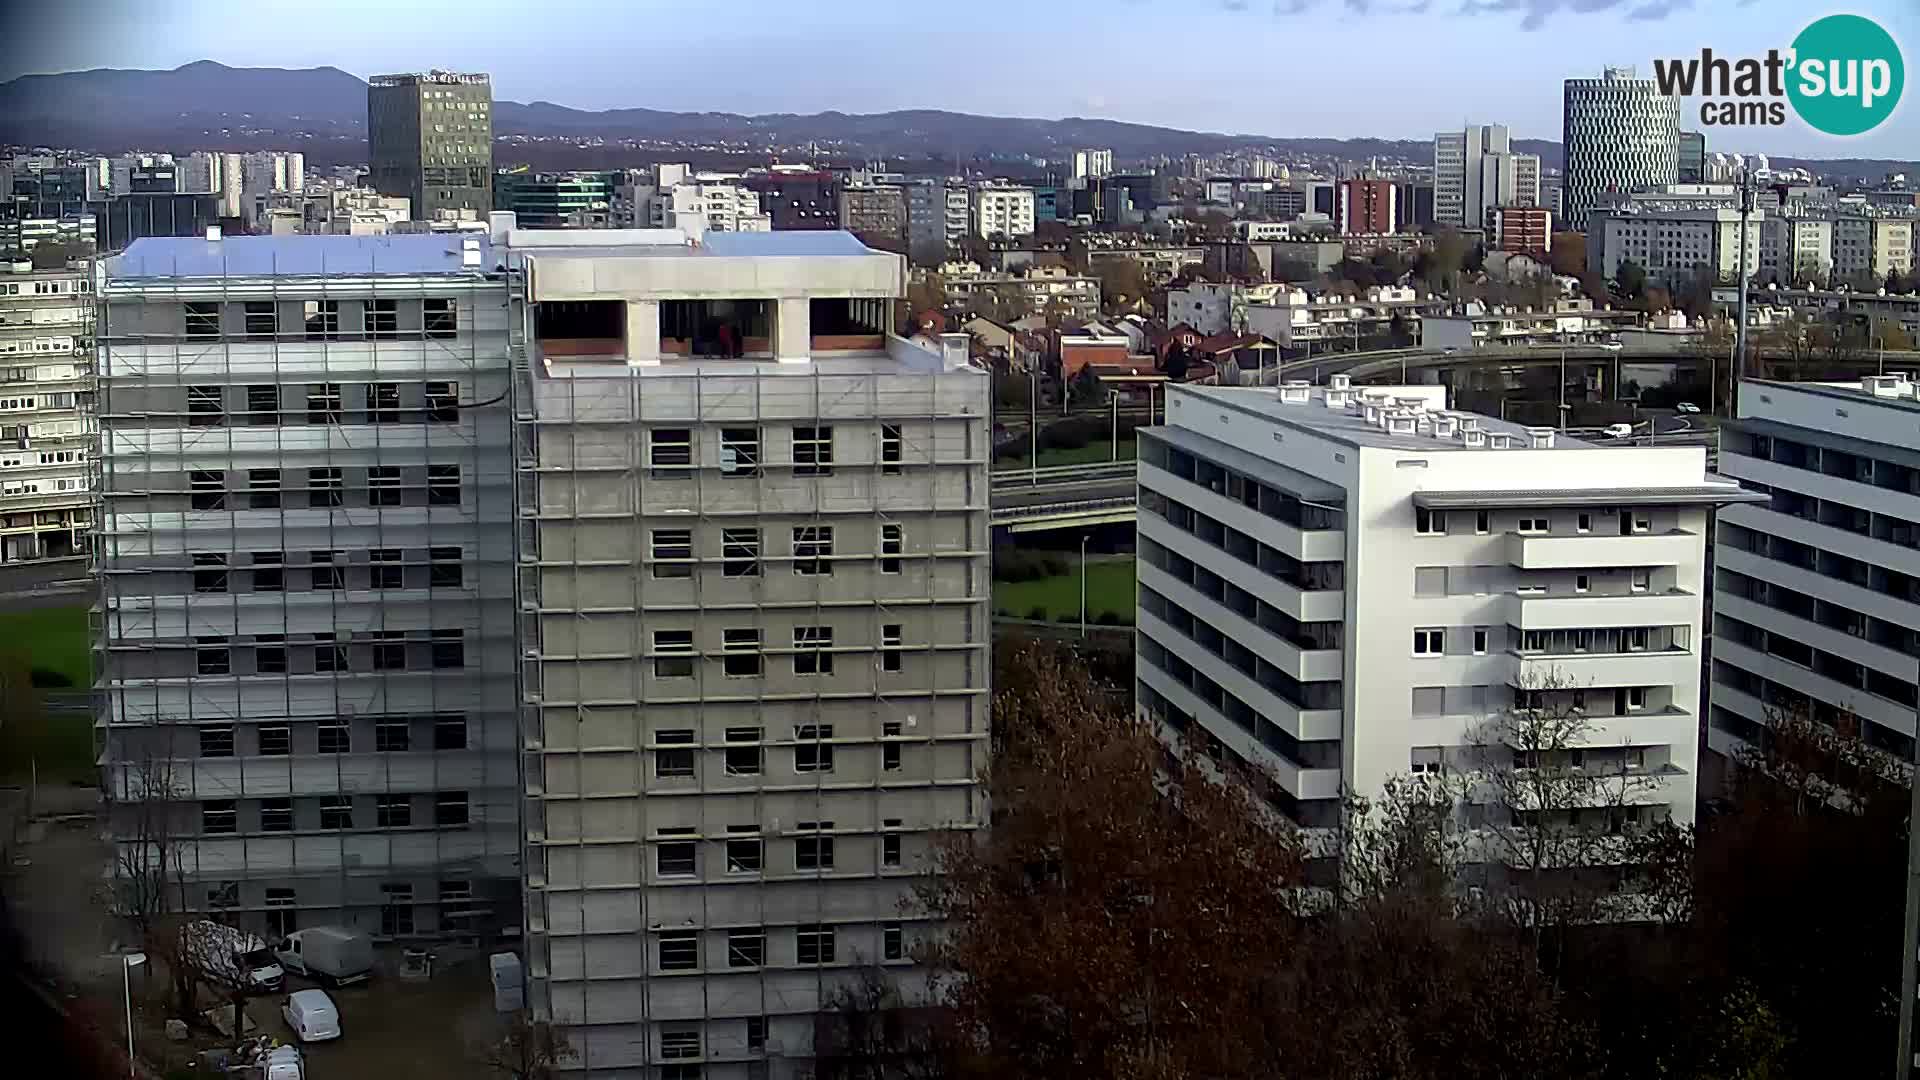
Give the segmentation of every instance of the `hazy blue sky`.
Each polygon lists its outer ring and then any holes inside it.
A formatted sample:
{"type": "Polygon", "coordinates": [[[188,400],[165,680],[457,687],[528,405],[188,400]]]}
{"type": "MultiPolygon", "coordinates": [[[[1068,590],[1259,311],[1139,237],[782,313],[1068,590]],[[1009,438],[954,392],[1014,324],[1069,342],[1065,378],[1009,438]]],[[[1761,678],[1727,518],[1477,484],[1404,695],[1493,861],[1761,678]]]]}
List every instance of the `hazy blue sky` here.
{"type": "MultiPolygon", "coordinates": [[[[1839,9],[1781,0],[976,0],[935,4],[910,0],[732,0],[694,4],[640,0],[138,0],[0,0],[0,81],[21,73],[95,67],[170,67],[202,58],[237,66],[336,66],[357,74],[436,67],[490,71],[498,97],[597,108],[621,106],[747,112],[881,111],[912,106],[1039,117],[1094,116],[1194,129],[1287,136],[1422,138],[1465,122],[1508,122],[1521,137],[1560,137],[1560,79],[1629,63],[1650,74],[1652,57],[1696,54],[1703,45],[1736,57],[1787,45],[1805,22],[1836,9],[1875,17],[1907,45],[1920,41],[1920,5],[1913,0],[1856,0],[1839,9]]],[[[1709,135],[1709,147],[1824,156],[1920,157],[1920,113],[1907,101],[1894,118],[1867,136],[1846,140],[1820,136],[1799,125],[1709,135]]]]}

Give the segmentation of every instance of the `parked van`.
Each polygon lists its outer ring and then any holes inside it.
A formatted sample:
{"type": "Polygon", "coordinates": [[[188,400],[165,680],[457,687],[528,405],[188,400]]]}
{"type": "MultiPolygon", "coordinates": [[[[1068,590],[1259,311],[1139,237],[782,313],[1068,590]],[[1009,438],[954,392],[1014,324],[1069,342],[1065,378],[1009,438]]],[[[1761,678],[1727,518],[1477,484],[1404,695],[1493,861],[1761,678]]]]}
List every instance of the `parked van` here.
{"type": "Polygon", "coordinates": [[[282,1007],[282,1015],[288,1027],[301,1042],[313,1042],[338,1038],[342,1033],[337,1007],[324,990],[306,989],[289,994],[282,1007]]]}
{"type": "Polygon", "coordinates": [[[334,985],[345,985],[367,980],[373,967],[373,951],[371,939],[358,931],[336,926],[320,926],[294,931],[282,939],[275,951],[276,959],[288,970],[334,985]]]}

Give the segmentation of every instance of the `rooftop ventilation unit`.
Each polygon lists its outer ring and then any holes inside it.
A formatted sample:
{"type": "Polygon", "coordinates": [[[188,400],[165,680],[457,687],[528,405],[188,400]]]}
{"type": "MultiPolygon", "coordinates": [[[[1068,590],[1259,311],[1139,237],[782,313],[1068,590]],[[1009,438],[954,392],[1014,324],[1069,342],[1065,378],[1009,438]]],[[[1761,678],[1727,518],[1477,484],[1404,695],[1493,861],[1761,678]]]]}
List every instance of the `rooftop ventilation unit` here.
{"type": "Polygon", "coordinates": [[[1473,448],[1480,448],[1486,446],[1486,433],[1476,429],[1462,431],[1462,441],[1465,446],[1473,448]]]}
{"type": "Polygon", "coordinates": [[[1307,403],[1310,399],[1310,384],[1304,381],[1288,381],[1280,387],[1280,401],[1291,404],[1307,403]]]}
{"type": "Polygon", "coordinates": [[[1526,429],[1530,447],[1536,449],[1547,449],[1553,447],[1555,434],[1554,429],[1543,427],[1531,427],[1526,429]]]}
{"type": "Polygon", "coordinates": [[[1491,432],[1486,434],[1489,448],[1497,450],[1511,448],[1512,434],[1504,432],[1491,432]]]}
{"type": "Polygon", "coordinates": [[[1349,404],[1349,395],[1346,391],[1330,389],[1325,392],[1324,397],[1325,406],[1329,409],[1346,409],[1349,404]]]}
{"type": "Polygon", "coordinates": [[[1440,414],[1433,417],[1433,434],[1439,438],[1451,439],[1456,433],[1458,421],[1455,417],[1444,414],[1440,414]]]}
{"type": "Polygon", "coordinates": [[[1345,391],[1351,389],[1351,378],[1349,374],[1339,373],[1330,376],[1328,385],[1331,390],[1345,391]]]}
{"type": "Polygon", "coordinates": [[[1413,414],[1402,412],[1386,413],[1385,428],[1389,434],[1410,436],[1417,434],[1417,419],[1413,414]]]}
{"type": "Polygon", "coordinates": [[[1377,402],[1369,400],[1364,403],[1364,415],[1366,423],[1373,425],[1378,425],[1381,414],[1381,408],[1377,402]]]}
{"type": "Polygon", "coordinates": [[[1393,399],[1397,407],[1418,414],[1423,414],[1426,410],[1426,399],[1418,396],[1401,396],[1393,399]]]}

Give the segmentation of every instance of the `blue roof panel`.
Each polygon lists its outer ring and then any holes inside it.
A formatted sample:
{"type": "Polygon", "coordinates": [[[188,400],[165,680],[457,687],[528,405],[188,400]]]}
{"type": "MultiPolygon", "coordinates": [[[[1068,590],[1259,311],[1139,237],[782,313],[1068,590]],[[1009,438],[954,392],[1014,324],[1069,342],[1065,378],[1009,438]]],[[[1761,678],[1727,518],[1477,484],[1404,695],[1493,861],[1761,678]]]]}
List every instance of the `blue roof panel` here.
{"type": "Polygon", "coordinates": [[[108,279],[250,277],[280,275],[369,275],[472,274],[493,268],[491,245],[484,233],[432,233],[370,236],[301,235],[289,236],[237,236],[211,241],[196,237],[152,237],[136,239],[125,251],[106,260],[108,279]],[[471,237],[480,241],[481,266],[465,267],[462,263],[462,240],[471,237]]]}
{"type": "Polygon", "coordinates": [[[701,238],[702,249],[708,254],[726,257],[758,257],[777,256],[804,257],[861,256],[875,253],[850,232],[838,230],[743,232],[709,231],[701,238]]]}

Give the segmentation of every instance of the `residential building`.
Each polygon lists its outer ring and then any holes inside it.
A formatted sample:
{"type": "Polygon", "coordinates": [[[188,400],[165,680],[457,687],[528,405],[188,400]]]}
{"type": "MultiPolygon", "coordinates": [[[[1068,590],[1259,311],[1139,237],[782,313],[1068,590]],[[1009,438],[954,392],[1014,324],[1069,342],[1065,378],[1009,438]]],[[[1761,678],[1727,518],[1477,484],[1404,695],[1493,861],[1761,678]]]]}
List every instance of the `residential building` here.
{"type": "Polygon", "coordinates": [[[743,182],[745,187],[759,194],[764,212],[769,215],[772,230],[834,230],[839,228],[840,180],[834,173],[803,166],[775,166],[768,172],[749,175],[743,182]]]}
{"type": "Polygon", "coordinates": [[[903,185],[906,205],[908,247],[911,260],[917,266],[937,265],[945,261],[954,251],[949,245],[963,239],[966,234],[964,214],[961,232],[956,236],[950,236],[947,223],[948,186],[939,179],[918,179],[903,185]]]}
{"type": "MultiPolygon", "coordinates": [[[[1169,386],[1165,425],[1140,431],[1137,692],[1138,709],[1165,731],[1195,739],[1218,759],[1246,762],[1270,779],[1267,797],[1283,813],[1312,830],[1337,828],[1345,795],[1378,796],[1394,776],[1524,764],[1524,748],[1503,747],[1488,725],[1516,706],[1576,713],[1587,720],[1575,749],[1592,766],[1646,776],[1646,790],[1624,812],[1634,823],[1694,817],[1706,531],[1713,506],[1753,496],[1708,477],[1704,447],[1603,448],[1555,432],[1447,410],[1443,386],[1355,387],[1337,375],[1326,389],[1293,382],[1277,389],[1169,386]]],[[[1505,807],[1477,803],[1466,816],[1483,828],[1501,829],[1505,807]]]]}
{"type": "Polygon", "coordinates": [[[520,794],[512,452],[506,283],[485,237],[435,235],[142,238],[100,266],[99,407],[101,452],[94,696],[108,831],[122,853],[119,870],[152,867],[152,837],[165,836],[187,910],[268,934],[317,923],[350,925],[386,941],[495,934],[519,924],[520,794]]]}
{"type": "Polygon", "coordinates": [[[1396,233],[1397,219],[1395,199],[1396,189],[1392,181],[1383,179],[1353,178],[1339,182],[1340,206],[1336,220],[1341,234],[1383,235],[1396,233]]]}
{"type": "Polygon", "coordinates": [[[530,328],[519,420],[523,637],[528,1008],[559,1026],[578,1056],[569,1066],[593,1076],[685,1076],[790,1078],[812,1074],[817,1015],[863,970],[880,967],[911,1001],[925,992],[925,974],[910,957],[933,927],[903,906],[930,868],[937,834],[985,825],[978,780],[988,752],[989,594],[988,538],[989,376],[968,362],[965,335],[910,341],[890,333],[891,308],[905,289],[902,257],[867,249],[847,234],[711,234],[695,249],[677,233],[550,234],[507,232],[516,281],[509,319],[530,328]],[[707,334],[714,322],[734,326],[743,348],[729,359],[707,334]]]}
{"type": "Polygon", "coordinates": [[[1133,351],[1132,340],[1125,334],[1097,323],[1091,323],[1080,327],[1063,330],[1059,333],[1059,352],[1062,378],[1069,384],[1087,368],[1116,367],[1125,365],[1133,351]]]}
{"type": "Polygon", "coordinates": [[[1702,132],[1682,130],[1679,134],[1678,151],[1677,178],[1680,183],[1701,183],[1706,181],[1706,135],[1702,132]]]}
{"type": "Polygon", "coordinates": [[[215,196],[172,193],[137,193],[116,196],[95,205],[95,245],[101,252],[118,251],[143,237],[192,237],[204,235],[209,228],[219,228],[219,199],[215,196]]]}
{"type": "Polygon", "coordinates": [[[1487,226],[1491,212],[1499,206],[1536,206],[1540,204],[1540,169],[1538,156],[1513,152],[1509,130],[1505,125],[1468,125],[1459,133],[1439,133],[1434,138],[1434,167],[1433,221],[1458,227],[1479,228],[1487,226]]]}
{"type": "MultiPolygon", "coordinates": [[[[1726,207],[1677,204],[1638,203],[1629,205],[1595,207],[1591,210],[1588,227],[1587,256],[1589,269],[1611,280],[1617,274],[1621,263],[1631,260],[1646,271],[1650,283],[1674,284],[1691,279],[1702,267],[1720,281],[1734,282],[1740,266],[1741,212],[1726,207]]],[[[1747,224],[1746,275],[1750,277],[1759,273],[1765,211],[1755,210],[1747,224]]]]}
{"type": "Polygon", "coordinates": [[[96,442],[93,421],[93,281],[85,261],[64,268],[35,270],[29,260],[0,260],[0,424],[0,565],[39,559],[85,556],[93,519],[93,470],[96,442]]]}
{"type": "Polygon", "coordinates": [[[1101,282],[1092,275],[1076,275],[1063,266],[1029,266],[1022,272],[987,272],[972,263],[947,263],[938,268],[946,290],[947,306],[958,312],[994,312],[993,303],[1003,306],[999,313],[1013,320],[1024,315],[1044,315],[1051,312],[1089,320],[1100,314],[1101,282]]]}
{"type": "Polygon", "coordinates": [[[1587,229],[1589,212],[1604,194],[1678,182],[1679,132],[1679,99],[1661,94],[1654,80],[1637,78],[1632,67],[1608,67],[1600,79],[1569,79],[1564,82],[1563,142],[1565,158],[1562,219],[1576,232],[1587,229]]]}
{"type": "Polygon", "coordinates": [[[1764,218],[1760,232],[1759,276],[1768,283],[1801,284],[1828,277],[1834,265],[1834,219],[1824,215],[1776,214],[1764,218]]]}
{"type": "Polygon", "coordinates": [[[1544,256],[1550,253],[1552,233],[1550,212],[1544,208],[1531,206],[1496,207],[1492,212],[1493,249],[1506,252],[1544,256]]]}
{"type": "Polygon", "coordinates": [[[489,75],[434,72],[372,76],[368,82],[369,184],[383,194],[407,197],[420,220],[435,220],[442,211],[472,211],[483,216],[493,209],[492,101],[489,75]]]}
{"type": "Polygon", "coordinates": [[[1296,287],[1282,286],[1243,304],[1239,314],[1245,332],[1261,336],[1287,349],[1310,349],[1325,342],[1353,349],[1393,345],[1396,335],[1409,345],[1419,337],[1422,311],[1433,304],[1433,299],[1408,286],[1370,286],[1356,296],[1333,293],[1317,295],[1296,287]]]}
{"type": "Polygon", "coordinates": [[[1862,214],[1844,213],[1834,216],[1832,228],[1832,272],[1837,280],[1853,279],[1856,285],[1878,287],[1879,281],[1892,272],[1906,275],[1914,266],[1915,217],[1910,211],[1904,214],[1866,213],[1862,214]]]}
{"type": "Polygon", "coordinates": [[[585,171],[542,173],[521,171],[497,174],[494,179],[493,209],[512,211],[523,228],[609,228],[612,223],[613,182],[609,173],[585,171]]]}
{"type": "Polygon", "coordinates": [[[1424,348],[1469,350],[1490,346],[1540,346],[1560,344],[1598,344],[1640,324],[1644,314],[1629,310],[1595,309],[1590,299],[1563,298],[1539,311],[1488,306],[1478,301],[1468,301],[1458,313],[1425,312],[1420,321],[1420,342],[1424,348]]]}
{"type": "Polygon", "coordinates": [[[17,167],[10,172],[11,181],[4,190],[4,200],[0,200],[0,220],[59,219],[78,217],[90,212],[88,189],[88,171],[80,167],[54,167],[30,170],[17,167]]]}
{"type": "Polygon", "coordinates": [[[1306,236],[1253,241],[1209,242],[1204,267],[1213,274],[1266,281],[1276,280],[1275,273],[1288,270],[1305,275],[1295,280],[1304,280],[1334,267],[1346,256],[1346,247],[1340,240],[1306,236]]]}
{"type": "Polygon", "coordinates": [[[762,210],[760,194],[739,183],[739,178],[729,174],[702,173],[680,179],[650,197],[648,219],[653,228],[677,228],[694,236],[709,231],[735,232],[764,232],[773,229],[773,218],[762,210]]]}
{"type": "Polygon", "coordinates": [[[1737,418],[1722,423],[1719,471],[1752,488],[1758,502],[1725,508],[1718,517],[1714,562],[1712,686],[1708,747],[1727,760],[1759,742],[1778,716],[1801,716],[1829,725],[1855,721],[1864,742],[1905,762],[1912,760],[1915,714],[1915,668],[1920,642],[1920,555],[1914,543],[1920,523],[1920,413],[1911,379],[1903,372],[1845,384],[1742,381],[1737,392],[1737,418]]]}
{"type": "Polygon", "coordinates": [[[867,243],[903,253],[907,251],[907,206],[905,189],[896,185],[849,185],[841,188],[840,227],[853,233],[867,243]]]}
{"type": "Polygon", "coordinates": [[[1436,223],[1436,188],[1434,184],[1411,181],[1397,181],[1395,200],[1400,219],[1399,224],[1403,229],[1421,229],[1436,223]]]}
{"type": "Polygon", "coordinates": [[[1033,189],[1002,183],[980,185],[973,192],[973,234],[981,239],[1022,237],[1033,234],[1035,219],[1035,203],[1033,189]]]}
{"type": "Polygon", "coordinates": [[[1128,260],[1138,265],[1150,284],[1158,285],[1171,279],[1188,266],[1198,266],[1204,262],[1206,250],[1205,245],[1156,242],[1136,235],[1087,232],[1077,233],[1069,243],[1069,249],[1088,269],[1089,273],[1098,276],[1101,266],[1115,260],[1128,260]]]}
{"type": "Polygon", "coordinates": [[[1109,176],[1114,172],[1114,160],[1113,151],[1109,148],[1101,149],[1078,149],[1073,152],[1072,163],[1072,176],[1077,179],[1086,178],[1101,178],[1109,176]]]}
{"type": "Polygon", "coordinates": [[[1246,306],[1242,287],[1238,285],[1195,281],[1177,289],[1167,289],[1165,312],[1167,324],[1186,323],[1204,337],[1238,330],[1244,323],[1246,306]]]}
{"type": "Polygon", "coordinates": [[[1292,187],[1275,187],[1253,195],[1249,201],[1249,209],[1261,215],[1279,222],[1289,221],[1307,212],[1306,191],[1292,187]]]}

